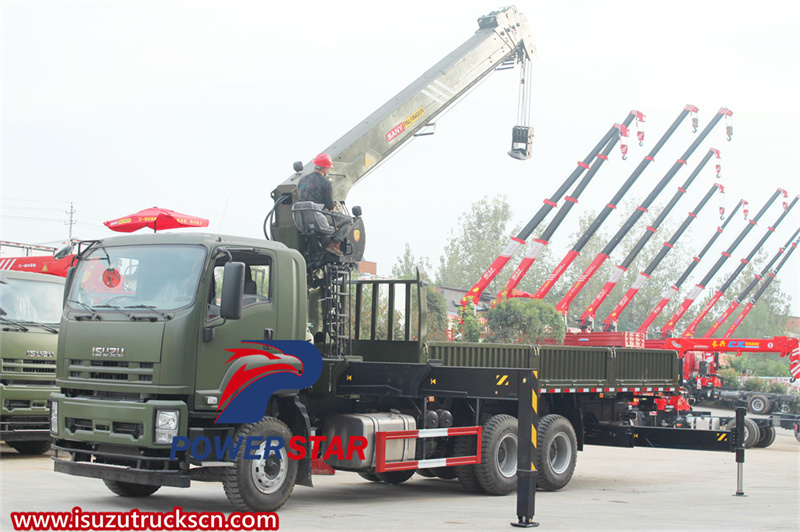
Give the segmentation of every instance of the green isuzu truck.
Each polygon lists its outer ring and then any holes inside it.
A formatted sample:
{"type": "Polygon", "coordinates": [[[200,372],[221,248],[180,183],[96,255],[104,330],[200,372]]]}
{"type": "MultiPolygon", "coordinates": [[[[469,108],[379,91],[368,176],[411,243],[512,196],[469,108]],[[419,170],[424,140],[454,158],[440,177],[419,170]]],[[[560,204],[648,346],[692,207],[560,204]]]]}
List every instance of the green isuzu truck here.
{"type": "Polygon", "coordinates": [[[0,439],[22,454],[41,454],[50,449],[48,400],[51,393],[58,390],[55,386],[56,354],[58,329],[61,318],[64,278],[44,274],[14,271],[1,271],[0,277],[0,355],[2,362],[0,369],[0,397],[2,401],[2,411],[0,415],[0,439]]]}
{"type": "Polygon", "coordinates": [[[636,396],[675,392],[680,384],[677,353],[663,350],[425,342],[425,285],[417,280],[351,280],[347,266],[336,261],[309,272],[302,254],[277,242],[203,234],[170,234],[115,236],[89,244],[68,276],[58,349],[57,386],[51,408],[56,472],[102,479],[111,491],[124,496],[147,496],[162,486],[188,487],[193,481],[221,481],[231,502],[239,509],[269,511],[284,504],[296,483],[311,486],[311,437],[358,436],[368,443],[366,456],[343,460],[331,452],[325,461],[335,469],[357,471],[368,480],[401,483],[417,471],[453,479],[478,492],[501,494],[515,490],[519,446],[516,415],[531,407],[540,418],[534,440],[539,450],[535,472],[538,486],[555,491],[568,483],[573,473],[578,449],[589,443],[631,446],[635,444],[629,404],[636,396]],[[240,424],[216,423],[226,388],[240,367],[252,369],[288,361],[285,357],[249,356],[230,361],[231,352],[248,340],[306,340],[309,329],[323,354],[321,375],[313,386],[274,393],[259,422],[240,424]],[[202,460],[187,447],[176,453],[171,446],[176,437],[212,445],[242,436],[303,438],[308,452],[303,460],[287,460],[286,449],[257,461],[211,448],[202,460]],[[521,384],[532,371],[538,376],[539,403],[524,402],[521,384]],[[417,440],[380,442],[380,433],[421,431],[417,440]],[[382,324],[398,322],[390,334],[382,324]]]}

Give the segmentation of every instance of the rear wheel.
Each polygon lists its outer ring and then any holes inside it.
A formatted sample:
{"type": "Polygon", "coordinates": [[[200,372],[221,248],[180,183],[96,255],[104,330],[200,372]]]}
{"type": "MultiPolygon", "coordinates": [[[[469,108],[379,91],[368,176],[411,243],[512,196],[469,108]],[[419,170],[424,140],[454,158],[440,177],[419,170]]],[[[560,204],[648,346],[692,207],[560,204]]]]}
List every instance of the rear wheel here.
{"type": "Polygon", "coordinates": [[[776,432],[774,427],[770,426],[771,427],[764,427],[760,432],[760,436],[758,441],[754,446],[760,448],[765,448],[770,446],[774,441],[776,437],[776,432]]]}
{"type": "MultiPolygon", "coordinates": [[[[743,445],[745,449],[753,448],[759,440],[760,436],[760,431],[758,426],[751,418],[745,418],[744,427],[744,440],[743,445]]],[[[736,426],[735,418],[727,426],[729,431],[733,431],[736,426]]]]}
{"type": "Polygon", "coordinates": [[[287,443],[293,435],[287,426],[279,420],[271,417],[267,417],[258,422],[244,425],[234,436],[234,441],[242,441],[237,438],[254,437],[262,442],[255,454],[258,459],[247,459],[244,452],[238,454],[233,467],[227,468],[222,477],[224,491],[229,500],[237,509],[245,511],[274,511],[281,507],[289,497],[294,487],[297,473],[298,461],[289,459],[285,448],[270,452],[268,457],[263,457],[266,446],[266,438],[278,437],[287,443]],[[277,451],[281,456],[276,456],[277,451]]]}
{"type": "Polygon", "coordinates": [[[50,439],[45,441],[17,441],[7,442],[9,446],[15,449],[18,453],[26,455],[40,455],[46,453],[51,447],[51,443],[50,439]]]}
{"type": "MultiPolygon", "coordinates": [[[[464,465],[454,466],[453,468],[460,484],[469,491],[476,493],[484,492],[476,477],[475,468],[475,464],[464,465]]],[[[476,452],[476,438],[471,436],[458,436],[454,445],[454,456],[473,456],[476,452]]]]}
{"type": "Polygon", "coordinates": [[[748,403],[748,407],[751,413],[761,415],[769,413],[771,409],[770,403],[766,396],[758,394],[751,397],[748,403]]]}
{"type": "Polygon", "coordinates": [[[554,491],[562,488],[568,484],[573,475],[577,459],[577,439],[571,423],[564,416],[550,414],[540,420],[538,432],[538,442],[537,465],[539,472],[537,479],[537,485],[547,491],[554,491]]]}
{"type": "Polygon", "coordinates": [[[400,484],[408,480],[413,476],[416,471],[414,470],[401,470],[397,471],[388,471],[380,473],[375,473],[376,477],[382,481],[391,484],[400,484]]]}
{"type": "Polygon", "coordinates": [[[366,480],[373,482],[380,482],[381,480],[375,473],[365,472],[360,472],[357,474],[366,480]]]}
{"type": "Polygon", "coordinates": [[[109,490],[119,496],[124,497],[134,497],[132,498],[145,497],[151,495],[157,491],[161,486],[145,485],[118,481],[104,480],[104,483],[109,490]]]}
{"type": "Polygon", "coordinates": [[[516,490],[517,451],[518,447],[517,420],[511,415],[494,415],[483,427],[481,454],[481,463],[475,465],[475,473],[478,484],[488,495],[504,495],[516,490]]]}

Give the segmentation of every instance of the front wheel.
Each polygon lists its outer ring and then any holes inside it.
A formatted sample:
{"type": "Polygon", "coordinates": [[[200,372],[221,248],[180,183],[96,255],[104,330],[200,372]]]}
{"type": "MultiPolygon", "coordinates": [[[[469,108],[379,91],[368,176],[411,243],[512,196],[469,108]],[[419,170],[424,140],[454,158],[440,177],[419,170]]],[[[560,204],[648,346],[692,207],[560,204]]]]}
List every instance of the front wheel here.
{"type": "Polygon", "coordinates": [[[45,441],[16,441],[8,442],[8,445],[15,449],[18,453],[26,455],[40,455],[46,453],[51,447],[51,443],[50,439],[45,441]]]}
{"type": "Polygon", "coordinates": [[[234,441],[248,441],[244,438],[254,437],[262,442],[256,453],[257,459],[248,459],[245,452],[239,453],[234,462],[234,466],[226,469],[222,476],[224,491],[230,502],[238,509],[244,511],[267,512],[274,511],[281,507],[288,499],[294,487],[298,468],[297,460],[289,460],[285,447],[271,452],[267,458],[263,456],[266,446],[266,439],[272,437],[280,437],[287,443],[293,435],[287,426],[279,420],[271,417],[266,417],[256,423],[243,425],[234,437],[234,441]]]}
{"type": "Polygon", "coordinates": [[[156,492],[161,486],[145,485],[125,482],[108,480],[104,480],[104,483],[109,490],[115,494],[122,497],[128,497],[137,498],[149,496],[156,492]]]}
{"type": "Polygon", "coordinates": [[[546,491],[554,491],[562,488],[568,484],[574,472],[577,459],[577,438],[571,423],[563,416],[551,414],[540,419],[538,434],[538,442],[537,465],[539,472],[537,479],[537,485],[546,491]]]}
{"type": "Polygon", "coordinates": [[[490,418],[483,427],[481,451],[481,463],[475,465],[474,471],[477,482],[486,493],[492,495],[505,495],[515,490],[517,483],[516,477],[517,463],[518,436],[517,421],[512,415],[495,415],[490,418]]]}

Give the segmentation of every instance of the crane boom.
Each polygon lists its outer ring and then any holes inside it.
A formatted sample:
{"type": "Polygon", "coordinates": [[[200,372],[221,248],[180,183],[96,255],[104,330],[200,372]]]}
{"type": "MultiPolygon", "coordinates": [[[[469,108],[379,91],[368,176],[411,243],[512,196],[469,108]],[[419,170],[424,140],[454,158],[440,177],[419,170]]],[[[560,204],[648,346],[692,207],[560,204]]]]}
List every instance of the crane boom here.
{"type": "Polygon", "coordinates": [[[470,299],[475,304],[477,304],[483,292],[521,246],[525,244],[526,240],[556,206],[558,201],[567,193],[569,189],[578,179],[584,171],[590,169],[590,164],[599,156],[601,151],[610,141],[621,133],[620,124],[614,124],[583,160],[578,162],[574,170],[549,199],[545,199],[541,207],[516,237],[512,237],[509,243],[495,260],[462,299],[461,304],[465,306],[470,299]]]}
{"type": "Polygon", "coordinates": [[[740,208],[748,204],[745,200],[741,199],[728,217],[721,226],[717,227],[714,233],[699,254],[695,256],[679,278],[662,296],[662,298],[651,313],[639,327],[636,332],[646,334],[650,326],[666,306],[674,295],[678,294],[683,283],[690,275],[726,228],[740,208]]]}
{"type": "Polygon", "coordinates": [[[668,241],[665,241],[661,249],[648,265],[639,275],[634,283],[625,294],[603,323],[603,330],[608,331],[615,330],[621,314],[630,303],[638,292],[645,284],[657,267],[674,247],[678,240],[695,219],[700,212],[717,190],[724,194],[723,186],[715,182],[706,194],[692,211],[690,211],[685,220],[673,234],[668,241]]]}
{"type": "Polygon", "coordinates": [[[648,166],[653,161],[655,156],[689,113],[696,113],[699,108],[689,104],[680,112],[678,116],[647,155],[643,159],[604,208],[553,272],[548,276],[543,284],[533,296],[526,294],[518,294],[519,296],[540,299],[544,298],[564,272],[578,255],[590,239],[616,207],[618,203],[648,166]]]}
{"type": "Polygon", "coordinates": [[[633,211],[626,221],[570,288],[556,306],[556,310],[565,315],[568,313],[571,302],[576,298],[592,277],[647,209],[661,191],[676,173],[687,164],[688,159],[700,144],[723,117],[729,117],[733,112],[726,108],[721,108],[695,140],[678,160],[674,164],[639,207],[633,211]]]}
{"type": "Polygon", "coordinates": [[[593,327],[597,309],[599,308],[628,269],[632,263],[672,210],[686,193],[688,189],[713,155],[720,157],[718,150],[711,148],[681,186],[678,187],[677,191],[652,223],[648,226],[643,234],[625,258],[612,273],[609,279],[583,314],[579,317],[579,326],[583,329],[593,327]]]}
{"type": "MultiPolygon", "coordinates": [[[[790,257],[792,253],[800,244],[800,237],[791,244],[791,246],[786,252],[783,258],[773,271],[768,274],[766,279],[758,290],[746,305],[744,309],[727,330],[722,338],[730,338],[742,321],[745,318],[765,292],[780,270],[790,257]]],[[[800,377],[799,375],[794,377],[800,377]]]]}
{"type": "MultiPolygon", "coordinates": [[[[478,19],[478,29],[474,35],[323,151],[331,156],[334,164],[329,176],[332,182],[332,193],[334,201],[344,202],[350,189],[374,169],[393,152],[409,140],[424,127],[430,124],[441,113],[456,102],[480,81],[513,56],[521,60],[529,60],[536,51],[527,19],[513,7],[506,7],[478,19]]],[[[291,204],[297,200],[297,185],[300,178],[313,170],[313,163],[308,163],[276,188],[271,195],[276,204],[272,230],[274,237],[291,247],[299,249],[300,241],[291,213],[291,204]]]]}
{"type": "Polygon", "coordinates": [[[548,225],[518,266],[510,278],[504,290],[499,293],[494,303],[498,303],[505,298],[515,297],[514,290],[544,248],[549,242],[558,227],[569,213],[572,207],[577,203],[578,199],[596,173],[607,159],[609,154],[620,137],[629,135],[627,129],[634,117],[638,120],[644,120],[644,115],[637,111],[631,111],[622,124],[614,124],[620,131],[620,135],[611,139],[607,144],[590,169],[573,191],[571,195],[564,198],[565,200],[558,212],[548,225]]]}
{"type": "Polygon", "coordinates": [[[779,196],[787,193],[782,189],[777,189],[770,199],[763,205],[761,209],[753,218],[749,220],[745,227],[731,244],[726,251],[722,252],[721,256],[685,299],[673,315],[661,329],[659,334],[664,338],[671,335],[674,330],[677,323],[714,276],[731,255],[741,242],[757,224],[760,219],[779,196]]]}
{"type": "Polygon", "coordinates": [[[733,313],[746,298],[752,290],[754,290],[760,281],[769,273],[773,266],[780,258],[783,254],[792,244],[794,240],[800,233],[799,227],[783,247],[780,247],[778,251],[759,273],[754,275],[754,277],[745,289],[731,302],[729,306],[702,337],[707,338],[711,337],[733,313]]]}
{"type": "Polygon", "coordinates": [[[760,240],[751,250],[747,257],[741,260],[734,272],[730,274],[724,283],[716,292],[686,329],[683,334],[684,337],[693,337],[699,324],[712,309],[725,293],[740,274],[775,231],[782,221],[796,204],[800,200],[800,196],[797,196],[788,207],[784,205],[783,211],[774,224],[770,226],[760,240]]]}

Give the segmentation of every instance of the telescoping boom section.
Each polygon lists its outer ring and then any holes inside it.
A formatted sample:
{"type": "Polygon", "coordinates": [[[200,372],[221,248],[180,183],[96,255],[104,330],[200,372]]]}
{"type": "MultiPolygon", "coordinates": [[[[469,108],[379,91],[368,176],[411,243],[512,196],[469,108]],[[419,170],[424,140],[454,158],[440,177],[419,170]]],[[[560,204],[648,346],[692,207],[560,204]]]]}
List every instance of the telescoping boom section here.
{"type": "Polygon", "coordinates": [[[742,259],[736,269],[729,276],[683,333],[683,337],[693,337],[699,324],[725,294],[732,284],[750,262],[759,250],[762,249],[766,242],[772,235],[780,224],[800,198],[796,197],[789,206],[784,205],[783,211],[776,221],[767,230],[758,243],[754,246],[746,257],[742,259]]]}
{"type": "Polygon", "coordinates": [[[745,289],[737,296],[733,300],[725,311],[715,322],[702,337],[707,338],[711,337],[733,313],[739,306],[756,287],[761,280],[768,274],[787,248],[790,248],[794,241],[800,233],[800,229],[797,229],[784,246],[779,248],[778,252],[772,258],[763,268],[760,273],[755,274],[754,277],[745,289]]]}
{"type": "Polygon", "coordinates": [[[715,275],[739,245],[779,196],[787,193],[782,189],[777,189],[770,199],[766,202],[755,216],[749,220],[745,227],[725,251],[722,252],[716,263],[712,266],[701,280],[684,300],[673,315],[661,329],[660,334],[663,339],[672,335],[677,323],[715,275]]]}
{"type": "Polygon", "coordinates": [[[627,127],[634,118],[641,121],[645,119],[643,115],[637,111],[631,111],[622,124],[614,124],[597,144],[582,161],[578,161],[577,166],[551,197],[544,200],[541,207],[516,237],[512,237],[509,243],[506,247],[467,293],[461,301],[462,306],[470,302],[477,304],[483,292],[505,266],[520,247],[524,245],[527,239],[553,209],[557,207],[557,202],[564,196],[565,201],[570,201],[576,196],[574,191],[571,196],[565,196],[572,185],[578,180],[585,170],[589,170],[583,180],[588,183],[608,156],[600,151],[609,151],[620,135],[627,135],[627,127]]]}
{"type": "Polygon", "coordinates": [[[499,293],[494,303],[498,303],[503,299],[510,297],[521,280],[549,242],[556,230],[567,216],[595,174],[607,159],[609,154],[616,144],[616,139],[628,135],[627,127],[634,115],[641,121],[645,117],[636,111],[632,111],[620,127],[620,136],[609,141],[603,151],[570,196],[564,197],[565,201],[557,213],[534,244],[531,250],[523,259],[510,278],[504,290],[499,293]]]}
{"type": "Polygon", "coordinates": [[[784,255],[783,258],[773,271],[768,274],[758,290],[750,300],[737,318],[733,322],[723,336],[723,338],[730,338],[741,323],[760,299],[768,288],[783,266],[789,259],[792,253],[800,244],[800,237],[793,242],[784,255]]]}
{"type": "Polygon", "coordinates": [[[635,209],[617,232],[574,283],[556,306],[557,310],[566,316],[572,302],[588,283],[600,267],[646,211],[658,195],[679,170],[686,165],[689,158],[722,118],[732,116],[732,111],[722,107],[684,153],[674,164],[639,207],[635,209]]]}
{"type": "MultiPolygon", "coordinates": [[[[594,233],[598,230],[605,220],[616,207],[617,203],[621,200],[648,166],[654,159],[657,154],[685,118],[691,113],[695,113],[699,110],[694,105],[687,105],[681,112],[647,155],[643,159],[589,227],[559,266],[546,280],[543,286],[533,295],[514,290],[524,272],[516,273],[511,278],[516,282],[506,287],[506,297],[524,297],[540,299],[544,297],[563,272],[580,252],[594,233]]],[[[523,261],[520,266],[526,270],[531,266],[523,261]]]]}
{"type": "Polygon", "coordinates": [[[620,316],[636,295],[640,289],[644,286],[660,263],[675,246],[677,242],[686,230],[697,217],[699,213],[715,193],[718,189],[722,195],[724,188],[718,183],[714,183],[710,189],[693,210],[689,213],[684,221],[668,240],[664,242],[661,249],[644,270],[640,273],[635,282],[604,321],[603,326],[603,331],[611,331],[616,330],[618,321],[620,316]]]}
{"type": "MultiPolygon", "coordinates": [[[[579,325],[582,329],[593,328],[597,310],[602,304],[616,285],[622,278],[634,260],[649,241],[672,210],[687,192],[693,182],[714,154],[719,158],[719,151],[711,148],[687,179],[678,189],[672,198],[652,223],[648,226],[643,234],[625,258],[612,273],[612,275],[586,310],[579,318],[579,325]]],[[[712,187],[712,194],[715,189],[712,187]]]]}
{"type": "MultiPolygon", "coordinates": [[[[747,205],[746,201],[742,199],[737,204],[731,213],[721,226],[718,226],[712,236],[707,242],[699,254],[693,257],[691,261],[679,278],[662,296],[662,298],[653,310],[639,327],[636,332],[646,334],[650,326],[660,314],[672,298],[679,293],[681,287],[714,244],[719,237],[724,231],[728,224],[733,220],[735,215],[740,208],[747,205]]],[[[745,219],[747,218],[746,209],[745,210],[745,219]]]]}

